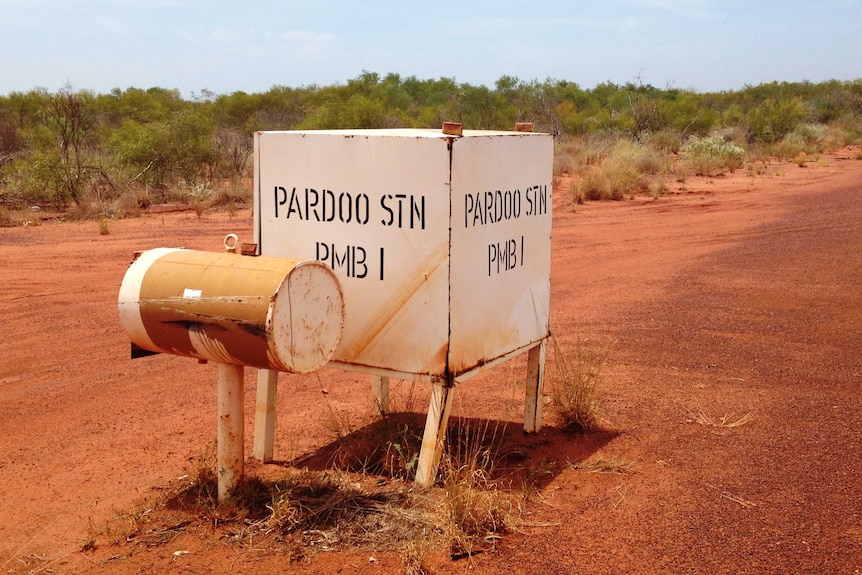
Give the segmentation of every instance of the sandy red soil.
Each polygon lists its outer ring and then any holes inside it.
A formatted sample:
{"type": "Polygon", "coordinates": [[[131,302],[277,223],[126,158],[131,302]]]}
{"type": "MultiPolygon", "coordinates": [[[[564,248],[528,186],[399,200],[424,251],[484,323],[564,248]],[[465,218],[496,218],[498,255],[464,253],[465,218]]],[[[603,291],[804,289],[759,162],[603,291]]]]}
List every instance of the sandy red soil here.
{"type": "MultiPolygon", "coordinates": [[[[553,471],[527,506],[520,531],[506,536],[494,551],[453,563],[444,552],[428,561],[436,573],[862,573],[862,162],[850,147],[804,166],[773,162],[762,176],[734,175],[674,183],[664,197],[588,204],[569,211],[562,193],[556,195],[553,242],[552,327],[564,351],[588,344],[608,352],[600,395],[609,432],[585,437],[564,433],[550,421],[538,436],[514,437],[525,450],[553,460],[553,471]],[[568,464],[600,453],[632,464],[627,474],[587,473],[568,464]],[[739,427],[708,426],[692,421],[698,413],[714,418],[751,418],[739,427]]],[[[168,545],[130,548],[110,545],[104,527],[159,494],[215,441],[215,366],[163,355],[133,361],[117,319],[116,294],[133,251],[167,245],[220,251],[225,233],[251,237],[251,213],[196,215],[190,210],[109,222],[109,234],[102,235],[96,222],[51,223],[0,231],[0,573],[125,573],[400,573],[404,568],[399,554],[360,551],[321,555],[308,562],[291,563],[279,556],[249,558],[230,545],[196,532],[168,545]],[[96,533],[96,550],[83,553],[80,548],[96,533]]],[[[322,423],[324,401],[360,415],[371,410],[367,376],[326,370],[316,375],[280,377],[276,466],[333,442],[322,423]]],[[[467,382],[457,390],[455,415],[521,424],[522,416],[521,364],[515,361],[467,382]]],[[[253,372],[247,370],[246,421],[253,418],[253,372]]]]}

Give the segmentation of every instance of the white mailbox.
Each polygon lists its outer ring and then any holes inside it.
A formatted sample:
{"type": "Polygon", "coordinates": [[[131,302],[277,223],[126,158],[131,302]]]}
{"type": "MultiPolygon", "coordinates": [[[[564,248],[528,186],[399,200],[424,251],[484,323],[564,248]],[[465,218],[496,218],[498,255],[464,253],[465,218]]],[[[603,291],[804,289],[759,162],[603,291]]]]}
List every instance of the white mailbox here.
{"type": "MultiPolygon", "coordinates": [[[[315,259],[330,265],[343,289],[345,317],[342,338],[329,365],[370,373],[376,410],[387,411],[389,376],[434,384],[416,474],[418,485],[432,484],[442,449],[454,386],[480,370],[529,350],[524,430],[535,433],[541,426],[543,366],[549,327],[553,144],[551,135],[527,132],[461,131],[457,135],[420,129],[260,132],[255,135],[254,233],[261,255],[315,259]]],[[[254,453],[263,461],[271,460],[274,423],[275,372],[260,372],[254,453]]]]}
{"type": "Polygon", "coordinates": [[[255,138],[255,235],[262,255],[308,258],[326,262],[338,276],[344,291],[345,321],[342,339],[331,365],[421,381],[448,382],[464,378],[474,369],[534,346],[548,336],[553,144],[550,134],[465,130],[461,136],[446,135],[436,130],[394,129],[376,130],[261,132],[255,138]]]}

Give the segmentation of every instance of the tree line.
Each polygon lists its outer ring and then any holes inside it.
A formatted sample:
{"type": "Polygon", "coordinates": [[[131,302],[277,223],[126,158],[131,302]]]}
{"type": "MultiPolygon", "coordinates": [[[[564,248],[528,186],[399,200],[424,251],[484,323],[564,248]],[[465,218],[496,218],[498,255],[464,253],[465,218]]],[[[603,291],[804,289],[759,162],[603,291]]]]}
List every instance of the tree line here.
{"type": "Polygon", "coordinates": [[[139,202],[168,201],[176,188],[193,191],[218,181],[247,186],[255,130],[440,127],[444,121],[462,122],[466,128],[512,130],[516,122],[533,122],[535,130],[552,133],[560,140],[597,133],[622,135],[637,141],[660,134],[680,145],[692,136],[704,137],[729,128],[741,145],[774,146],[803,125],[837,126],[848,144],[862,139],[862,81],[774,82],[726,92],[704,93],[670,87],[660,88],[638,81],[619,84],[607,82],[588,89],[566,80],[526,81],[504,75],[491,87],[461,83],[449,78],[429,79],[365,72],[341,85],[300,87],[274,86],[264,93],[200,94],[184,99],[178,90],[161,88],[117,88],[104,95],[66,86],[54,92],[42,89],[0,95],[0,206],[48,205],[61,209],[94,202],[104,207],[133,190],[139,202]]]}

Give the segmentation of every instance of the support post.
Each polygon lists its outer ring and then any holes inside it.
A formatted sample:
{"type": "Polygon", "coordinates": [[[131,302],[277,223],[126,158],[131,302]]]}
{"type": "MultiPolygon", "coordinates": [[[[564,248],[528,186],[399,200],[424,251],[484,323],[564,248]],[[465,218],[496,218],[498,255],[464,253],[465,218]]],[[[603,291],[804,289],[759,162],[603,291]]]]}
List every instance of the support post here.
{"type": "Polygon", "coordinates": [[[441,458],[449,415],[454,394],[454,389],[451,385],[433,384],[432,391],[417,467],[415,482],[421,488],[427,487],[433,484],[441,458]]]}
{"type": "Polygon", "coordinates": [[[389,411],[389,378],[385,376],[380,376],[372,375],[371,379],[373,406],[373,412],[375,416],[385,416],[389,411]]]}
{"type": "Polygon", "coordinates": [[[253,456],[264,463],[273,461],[274,439],[276,420],[276,413],[277,371],[265,369],[259,369],[258,374],[256,396],[254,439],[253,456]]]}
{"type": "Polygon", "coordinates": [[[242,479],[244,472],[244,451],[243,447],[244,433],[244,367],[239,365],[218,364],[218,428],[217,432],[218,498],[220,502],[226,500],[242,479]]]}
{"type": "Polygon", "coordinates": [[[527,433],[536,433],[540,431],[542,424],[544,373],[546,357],[546,346],[547,340],[545,339],[538,345],[530,349],[528,353],[528,364],[526,382],[525,418],[524,428],[527,433]]]}

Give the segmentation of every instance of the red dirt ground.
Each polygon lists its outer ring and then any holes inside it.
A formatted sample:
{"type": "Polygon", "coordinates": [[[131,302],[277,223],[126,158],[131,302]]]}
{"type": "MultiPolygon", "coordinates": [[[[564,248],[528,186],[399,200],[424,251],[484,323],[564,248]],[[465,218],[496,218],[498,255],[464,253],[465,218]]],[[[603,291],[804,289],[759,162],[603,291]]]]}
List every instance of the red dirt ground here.
{"type": "MultiPolygon", "coordinates": [[[[505,536],[494,551],[456,562],[443,553],[428,559],[434,573],[839,573],[862,574],[862,214],[862,163],[858,148],[848,148],[801,167],[773,161],[764,175],[691,178],[662,197],[589,204],[570,211],[558,190],[554,218],[551,326],[564,350],[572,352],[585,342],[608,350],[600,396],[612,432],[585,437],[562,433],[551,420],[537,437],[511,434],[535,458],[554,458],[556,468],[527,507],[521,532],[505,536]],[[633,464],[627,475],[590,473],[567,465],[598,453],[633,464]],[[692,421],[697,413],[713,417],[752,418],[740,427],[707,426],[692,421]]],[[[168,245],[220,251],[225,233],[251,238],[251,213],[197,216],[188,210],[109,222],[109,234],[101,236],[96,222],[52,223],[0,231],[0,573],[400,573],[405,569],[400,555],[362,551],[322,554],[308,562],[290,563],[285,556],[251,557],[198,531],[156,547],[110,545],[103,526],[150,500],[188,469],[189,461],[212,449],[215,436],[215,367],[179,357],[156,356],[132,361],[117,319],[116,294],[133,251],[168,245]],[[80,551],[95,532],[96,550],[80,551]]],[[[333,442],[322,423],[324,402],[358,414],[369,413],[370,397],[367,376],[324,370],[320,375],[280,377],[276,466],[333,442]]],[[[517,359],[457,388],[455,415],[522,423],[521,363],[517,359]]],[[[246,422],[253,418],[253,370],[247,370],[246,422]]],[[[251,446],[252,425],[247,422],[247,447],[251,446]]],[[[251,474],[271,466],[249,465],[251,474]]]]}

